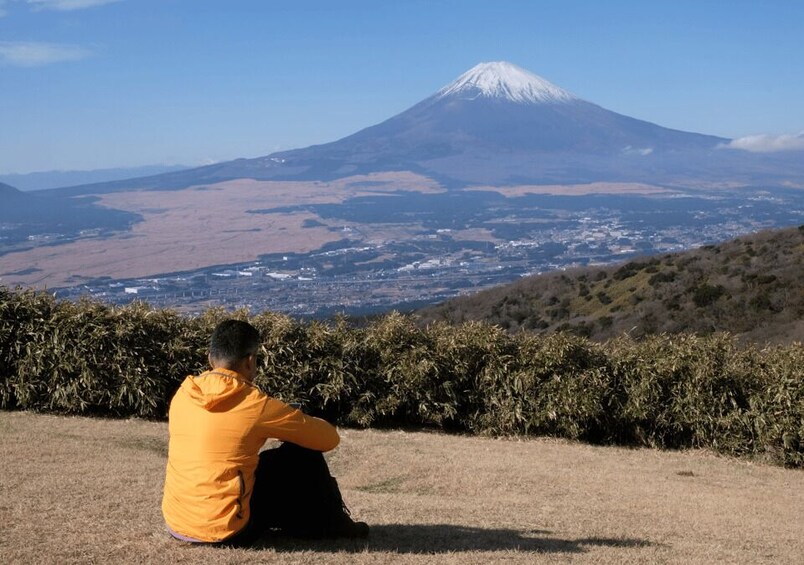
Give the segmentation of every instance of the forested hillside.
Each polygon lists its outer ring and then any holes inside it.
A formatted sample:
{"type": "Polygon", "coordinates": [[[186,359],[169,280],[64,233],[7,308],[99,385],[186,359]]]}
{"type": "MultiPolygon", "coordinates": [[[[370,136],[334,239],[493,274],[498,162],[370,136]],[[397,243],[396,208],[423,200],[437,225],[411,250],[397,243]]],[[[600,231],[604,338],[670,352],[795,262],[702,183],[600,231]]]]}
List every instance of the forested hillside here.
{"type": "Polygon", "coordinates": [[[442,320],[457,323],[472,320],[480,320],[496,324],[510,331],[526,330],[539,332],[568,331],[596,340],[604,340],[625,333],[638,338],[649,334],[688,332],[703,334],[725,331],[738,335],[742,341],[782,343],[804,340],[804,229],[804,225],[795,228],[767,231],[690,251],[644,258],[613,266],[583,268],[528,277],[514,283],[456,299],[423,310],[418,313],[423,322],[442,320]]]}

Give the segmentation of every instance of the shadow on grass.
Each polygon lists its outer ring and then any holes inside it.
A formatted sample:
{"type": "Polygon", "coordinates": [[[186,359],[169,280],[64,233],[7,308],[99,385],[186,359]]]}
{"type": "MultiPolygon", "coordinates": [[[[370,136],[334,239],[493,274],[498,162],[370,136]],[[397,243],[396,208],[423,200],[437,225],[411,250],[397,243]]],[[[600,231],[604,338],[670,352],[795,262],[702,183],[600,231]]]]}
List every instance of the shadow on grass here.
{"type": "Polygon", "coordinates": [[[263,549],[270,548],[278,552],[312,551],[363,552],[367,551],[421,554],[480,551],[513,551],[550,553],[583,553],[591,546],[634,548],[646,547],[656,545],[648,540],[624,538],[605,538],[595,537],[571,540],[551,537],[549,531],[537,530],[488,529],[473,527],[443,524],[430,525],[412,524],[371,525],[370,538],[361,540],[326,540],[312,541],[276,536],[266,536],[253,547],[263,549]]]}

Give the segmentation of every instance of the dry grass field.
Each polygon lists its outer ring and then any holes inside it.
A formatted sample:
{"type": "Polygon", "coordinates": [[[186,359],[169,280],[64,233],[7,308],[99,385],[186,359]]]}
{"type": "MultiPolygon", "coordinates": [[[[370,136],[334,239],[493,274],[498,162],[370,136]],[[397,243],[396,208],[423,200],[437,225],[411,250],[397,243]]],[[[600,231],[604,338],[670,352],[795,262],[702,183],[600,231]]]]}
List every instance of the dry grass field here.
{"type": "MultiPolygon", "coordinates": [[[[39,246],[26,251],[9,253],[0,257],[0,273],[5,273],[2,284],[44,287],[70,286],[97,277],[131,278],[255,260],[262,254],[312,251],[343,237],[338,224],[331,231],[325,220],[311,212],[259,214],[246,212],[280,207],[338,203],[353,197],[389,193],[400,190],[433,193],[445,190],[432,180],[412,173],[400,172],[355,176],[328,182],[280,182],[243,179],[173,191],[148,191],[136,190],[98,195],[100,205],[139,214],[144,218],[129,231],[106,237],[87,238],[55,246],[39,246]],[[313,227],[305,226],[306,220],[316,220],[321,224],[313,227]]],[[[395,238],[408,234],[395,231],[386,233],[381,229],[370,238],[395,238]]]]}
{"type": "Polygon", "coordinates": [[[0,525],[0,563],[388,563],[800,563],[804,554],[804,472],[718,457],[700,451],[668,452],[590,446],[547,439],[503,440],[411,432],[342,430],[342,445],[327,457],[355,517],[373,525],[370,539],[362,541],[302,542],[286,539],[266,539],[258,548],[243,550],[196,547],[170,539],[163,526],[159,509],[166,451],[167,424],[134,420],[103,420],[0,411],[0,525]]]}
{"type": "Polygon", "coordinates": [[[611,195],[642,195],[675,194],[676,192],[667,188],[641,183],[594,182],[585,184],[569,185],[520,185],[500,187],[488,186],[480,186],[468,188],[467,190],[482,191],[495,191],[507,197],[517,197],[532,194],[562,195],[571,196],[582,196],[606,194],[611,195]]]}
{"type": "MultiPolygon", "coordinates": [[[[446,190],[431,179],[410,172],[389,172],[354,176],[331,181],[263,181],[241,179],[171,191],[133,190],[96,195],[100,205],[141,215],[143,219],[129,230],[109,236],[89,237],[57,245],[44,245],[0,256],[0,271],[4,284],[51,288],[76,285],[98,277],[135,278],[255,260],[263,253],[306,253],[343,238],[342,222],[324,219],[311,211],[268,213],[247,213],[252,210],[340,203],[354,197],[389,194],[399,191],[413,191],[428,194],[440,193],[446,190]]],[[[496,191],[508,198],[530,194],[574,195],[609,194],[673,194],[672,190],[647,184],[598,182],[592,184],[500,187],[482,186],[468,190],[496,191]]],[[[422,228],[421,224],[401,218],[399,224],[378,223],[361,225],[362,238],[367,241],[408,239],[422,228]]],[[[484,228],[453,231],[454,238],[478,241],[500,241],[484,228]]]]}

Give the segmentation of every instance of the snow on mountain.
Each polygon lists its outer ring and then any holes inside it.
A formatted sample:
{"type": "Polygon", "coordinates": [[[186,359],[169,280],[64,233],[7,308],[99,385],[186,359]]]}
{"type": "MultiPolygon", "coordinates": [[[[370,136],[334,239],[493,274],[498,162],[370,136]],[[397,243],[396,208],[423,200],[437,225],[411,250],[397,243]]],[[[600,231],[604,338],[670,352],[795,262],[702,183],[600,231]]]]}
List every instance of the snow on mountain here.
{"type": "Polygon", "coordinates": [[[575,96],[563,89],[536,75],[508,62],[501,61],[480,63],[460,76],[453,82],[438,91],[435,97],[440,98],[455,96],[471,99],[480,97],[491,98],[503,98],[514,102],[525,103],[561,103],[577,100],[575,96]]]}

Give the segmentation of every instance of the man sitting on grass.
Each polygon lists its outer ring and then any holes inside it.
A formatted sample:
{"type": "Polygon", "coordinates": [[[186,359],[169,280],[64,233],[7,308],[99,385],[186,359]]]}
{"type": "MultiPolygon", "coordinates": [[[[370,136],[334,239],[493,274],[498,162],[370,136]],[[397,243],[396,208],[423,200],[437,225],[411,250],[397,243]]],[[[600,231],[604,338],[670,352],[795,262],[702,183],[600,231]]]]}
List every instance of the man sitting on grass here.
{"type": "Polygon", "coordinates": [[[334,449],[339,444],[339,436],[334,426],[264,394],[252,384],[257,371],[257,352],[261,342],[258,331],[247,322],[227,319],[216,327],[210,340],[209,361],[212,369],[197,376],[187,376],[171,401],[169,413],[169,450],[162,506],[163,515],[170,532],[176,538],[191,542],[248,545],[270,529],[277,529],[286,534],[311,538],[334,537],[364,537],[368,535],[368,526],[349,517],[335,479],[331,477],[322,452],[334,449]],[[285,441],[279,448],[258,452],[269,437],[285,441]]]}

